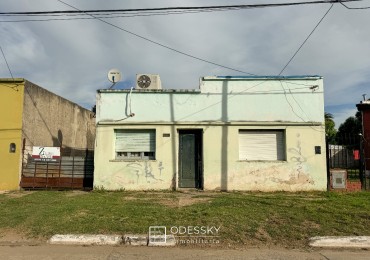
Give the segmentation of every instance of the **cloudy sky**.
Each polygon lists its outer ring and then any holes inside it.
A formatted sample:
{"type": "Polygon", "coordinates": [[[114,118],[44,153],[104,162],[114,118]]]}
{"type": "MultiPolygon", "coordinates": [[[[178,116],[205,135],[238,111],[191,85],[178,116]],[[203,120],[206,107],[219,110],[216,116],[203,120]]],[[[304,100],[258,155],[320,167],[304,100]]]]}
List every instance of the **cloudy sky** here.
{"type": "MultiPolygon", "coordinates": [[[[111,87],[106,73],[112,68],[118,68],[122,73],[124,78],[117,88],[127,88],[133,86],[137,73],[159,74],[164,88],[198,88],[200,77],[215,75],[246,75],[241,73],[206,63],[174,52],[94,19],[78,20],[36,21],[8,22],[13,20],[46,19],[38,17],[16,17],[0,16],[0,43],[8,62],[14,77],[24,78],[89,109],[94,105],[96,89],[111,87]]],[[[125,17],[104,20],[121,28],[151,40],[200,58],[242,71],[258,75],[277,75],[330,7],[330,3],[310,5],[217,12],[206,12],[189,14],[151,16],[125,17]]],[[[370,97],[370,9],[356,10],[349,10],[337,2],[297,55],[285,70],[283,75],[320,75],[324,77],[325,91],[325,111],[333,114],[338,127],[347,117],[355,114],[357,104],[365,93],[370,97]]],[[[81,10],[102,9],[117,9],[192,6],[225,5],[262,3],[302,2],[303,0],[290,1],[212,0],[193,1],[189,0],[126,0],[122,1],[112,0],[64,0],[67,3],[81,10]]],[[[73,9],[56,0],[2,0],[0,4],[0,12],[13,12],[67,10],[73,9]]],[[[5,61],[0,55],[0,77],[10,77],[5,61]]],[[[351,7],[370,7],[370,0],[345,4],[351,7]]]]}

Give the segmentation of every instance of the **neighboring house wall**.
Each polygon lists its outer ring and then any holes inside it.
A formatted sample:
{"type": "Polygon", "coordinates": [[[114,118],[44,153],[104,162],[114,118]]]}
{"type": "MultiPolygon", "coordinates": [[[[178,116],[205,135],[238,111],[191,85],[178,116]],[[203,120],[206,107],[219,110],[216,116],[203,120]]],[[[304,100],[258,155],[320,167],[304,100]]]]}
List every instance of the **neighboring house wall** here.
{"type": "Polygon", "coordinates": [[[19,185],[22,167],[23,158],[27,159],[28,156],[23,157],[22,153],[23,139],[26,139],[26,153],[31,153],[32,146],[61,146],[65,149],[70,149],[71,153],[75,149],[93,149],[95,140],[95,120],[93,112],[89,111],[26,80],[22,79],[0,79],[0,186],[0,190],[15,190],[19,189],[19,185]],[[12,142],[16,147],[15,153],[9,153],[9,147],[12,142]]]}
{"type": "Polygon", "coordinates": [[[21,135],[22,137],[22,123],[23,87],[24,83],[23,80],[2,80],[0,83],[0,190],[13,190],[18,189],[19,185],[20,159],[22,148],[21,135]],[[16,149],[14,153],[10,152],[10,145],[14,143],[16,149]]]}
{"type": "Polygon", "coordinates": [[[370,177],[370,100],[369,103],[367,107],[367,109],[364,114],[363,120],[364,124],[364,137],[366,141],[364,142],[365,150],[365,154],[366,172],[367,176],[370,177]]]}
{"type": "Polygon", "coordinates": [[[27,81],[25,85],[24,97],[23,127],[24,139],[26,137],[27,145],[42,146],[61,146],[67,148],[91,149],[94,147],[95,135],[95,120],[93,112],[83,108],[78,105],[32,83],[27,81]]]}
{"type": "MultiPolygon", "coordinates": [[[[201,90],[164,90],[160,91],[128,90],[98,90],[97,101],[97,130],[95,156],[94,186],[107,189],[179,189],[180,147],[180,134],[186,130],[201,130],[202,156],[202,188],[206,190],[253,190],[268,191],[285,190],[289,191],[308,190],[326,190],[326,167],[323,98],[323,86],[321,77],[280,79],[256,78],[216,78],[212,77],[201,80],[201,90]],[[155,159],[134,159],[117,157],[117,133],[129,130],[155,130],[155,159]],[[243,133],[256,133],[279,134],[281,143],[278,154],[284,158],[270,160],[258,159],[259,155],[265,153],[263,146],[257,156],[250,154],[254,159],[246,160],[240,157],[245,155],[242,144],[243,133]],[[320,154],[315,154],[315,146],[322,148],[320,154]],[[136,115],[130,117],[131,112],[136,115]]],[[[275,144],[269,142],[268,149],[275,144]]]]}

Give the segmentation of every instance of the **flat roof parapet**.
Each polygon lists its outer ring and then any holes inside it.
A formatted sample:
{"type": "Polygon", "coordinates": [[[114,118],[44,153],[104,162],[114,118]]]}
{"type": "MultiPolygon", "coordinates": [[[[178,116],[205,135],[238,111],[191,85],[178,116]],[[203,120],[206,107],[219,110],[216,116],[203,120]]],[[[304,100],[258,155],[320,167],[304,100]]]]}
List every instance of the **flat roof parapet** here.
{"type": "Polygon", "coordinates": [[[0,83],[20,83],[25,81],[25,79],[23,78],[0,78],[0,83]]]}
{"type": "Polygon", "coordinates": [[[275,75],[277,76],[268,75],[264,75],[258,76],[259,75],[254,75],[252,76],[210,76],[202,77],[202,80],[226,80],[224,79],[233,80],[243,80],[247,79],[252,80],[314,80],[321,79],[324,77],[317,75],[302,75],[284,76],[275,75]]]}
{"type": "MultiPolygon", "coordinates": [[[[198,94],[196,93],[201,93],[200,89],[133,89],[132,92],[135,93],[135,92],[146,93],[193,93],[198,94]]],[[[130,93],[131,91],[130,89],[98,89],[97,92],[100,93],[130,93]]]]}

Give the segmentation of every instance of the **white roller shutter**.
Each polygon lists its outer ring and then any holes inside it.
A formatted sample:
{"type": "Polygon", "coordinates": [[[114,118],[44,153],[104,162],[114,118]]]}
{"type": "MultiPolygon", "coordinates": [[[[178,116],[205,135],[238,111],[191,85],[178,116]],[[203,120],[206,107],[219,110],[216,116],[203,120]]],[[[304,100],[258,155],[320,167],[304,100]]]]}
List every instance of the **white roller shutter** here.
{"type": "Polygon", "coordinates": [[[115,148],[116,152],[155,152],[155,130],[117,130],[116,135],[115,148]]]}
{"type": "Polygon", "coordinates": [[[239,160],[266,160],[270,161],[279,160],[285,160],[285,144],[284,131],[261,130],[257,131],[247,130],[239,130],[239,160]]]}

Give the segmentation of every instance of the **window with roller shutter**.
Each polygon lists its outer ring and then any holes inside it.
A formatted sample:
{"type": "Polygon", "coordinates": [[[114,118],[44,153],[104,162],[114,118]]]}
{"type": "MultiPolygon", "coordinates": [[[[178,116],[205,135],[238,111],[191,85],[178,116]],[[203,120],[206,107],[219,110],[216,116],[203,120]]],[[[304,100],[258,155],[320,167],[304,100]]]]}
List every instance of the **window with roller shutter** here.
{"type": "Polygon", "coordinates": [[[155,154],[156,144],[155,139],[156,137],[155,130],[150,129],[148,130],[115,130],[115,159],[134,159],[155,160],[155,154]]]}
{"type": "Polygon", "coordinates": [[[239,130],[239,160],[256,161],[282,161],[286,160],[285,143],[285,132],[282,130],[239,130]]]}

